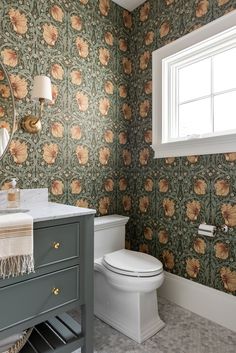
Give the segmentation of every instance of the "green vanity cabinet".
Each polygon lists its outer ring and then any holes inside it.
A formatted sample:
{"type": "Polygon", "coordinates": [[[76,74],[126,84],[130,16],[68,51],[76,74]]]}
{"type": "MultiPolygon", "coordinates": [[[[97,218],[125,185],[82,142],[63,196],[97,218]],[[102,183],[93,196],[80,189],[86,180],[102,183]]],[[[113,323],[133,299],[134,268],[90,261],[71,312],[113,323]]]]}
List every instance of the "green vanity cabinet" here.
{"type": "Polygon", "coordinates": [[[35,273],[7,279],[0,281],[0,339],[34,326],[33,331],[27,343],[22,349],[21,353],[72,352],[80,347],[82,353],[93,353],[93,261],[94,214],[90,214],[59,219],[34,222],[34,247],[35,273]],[[79,308],[81,313],[81,323],[77,323],[67,312],[79,308]]]}

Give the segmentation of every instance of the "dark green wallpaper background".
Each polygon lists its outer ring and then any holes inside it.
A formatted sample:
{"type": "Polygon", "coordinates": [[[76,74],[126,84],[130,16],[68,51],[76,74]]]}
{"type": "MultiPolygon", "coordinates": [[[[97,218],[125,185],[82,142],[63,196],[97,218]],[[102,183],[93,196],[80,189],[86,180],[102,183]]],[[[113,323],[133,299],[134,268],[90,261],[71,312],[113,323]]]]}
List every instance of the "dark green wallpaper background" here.
{"type": "MultiPolygon", "coordinates": [[[[127,234],[127,247],[152,254],[162,261],[166,270],[181,276],[235,295],[236,291],[236,205],[232,201],[236,193],[236,153],[154,160],[151,146],[151,110],[152,88],[151,55],[152,51],[213,20],[236,8],[236,0],[149,0],[131,14],[108,0],[6,1],[0,2],[0,51],[2,59],[10,73],[17,102],[17,112],[19,118],[32,111],[30,92],[33,76],[40,73],[49,75],[52,79],[54,103],[46,108],[42,133],[36,136],[29,135],[20,130],[15,134],[10,150],[0,164],[0,182],[3,189],[8,187],[9,177],[19,176],[21,188],[38,187],[48,187],[52,201],[97,208],[97,215],[118,213],[130,216],[127,234]],[[220,231],[214,239],[208,239],[197,235],[198,225],[204,221],[210,224],[226,224],[231,228],[226,235],[220,231]]],[[[0,124],[4,124],[4,116],[1,116],[0,124]]]]}

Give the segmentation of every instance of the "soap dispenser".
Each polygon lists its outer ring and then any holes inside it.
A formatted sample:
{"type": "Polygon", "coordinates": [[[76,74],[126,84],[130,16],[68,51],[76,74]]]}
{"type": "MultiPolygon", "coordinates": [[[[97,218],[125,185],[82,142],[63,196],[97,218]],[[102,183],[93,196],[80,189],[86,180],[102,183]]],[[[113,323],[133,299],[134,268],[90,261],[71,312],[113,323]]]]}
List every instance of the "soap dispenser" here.
{"type": "Polygon", "coordinates": [[[20,190],[16,187],[17,183],[16,178],[12,178],[11,184],[11,188],[8,191],[7,196],[8,208],[19,208],[20,206],[20,190]]]}

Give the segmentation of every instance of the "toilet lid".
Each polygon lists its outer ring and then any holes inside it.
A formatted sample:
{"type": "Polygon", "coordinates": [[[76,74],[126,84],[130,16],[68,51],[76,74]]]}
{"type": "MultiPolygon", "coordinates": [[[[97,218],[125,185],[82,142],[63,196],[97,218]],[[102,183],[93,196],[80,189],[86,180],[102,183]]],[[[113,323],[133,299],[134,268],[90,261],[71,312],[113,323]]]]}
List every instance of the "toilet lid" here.
{"type": "Polygon", "coordinates": [[[103,259],[103,263],[105,267],[114,272],[125,275],[129,276],[140,277],[147,277],[154,276],[159,274],[163,271],[163,267],[161,262],[157,259],[147,254],[129,250],[123,249],[112,253],[104,255],[103,259]]]}

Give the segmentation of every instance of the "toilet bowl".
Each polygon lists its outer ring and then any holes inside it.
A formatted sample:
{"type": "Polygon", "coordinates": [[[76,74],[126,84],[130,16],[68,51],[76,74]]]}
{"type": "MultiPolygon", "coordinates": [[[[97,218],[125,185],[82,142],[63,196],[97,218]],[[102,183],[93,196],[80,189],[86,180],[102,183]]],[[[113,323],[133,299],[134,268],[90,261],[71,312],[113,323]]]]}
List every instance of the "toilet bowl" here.
{"type": "Polygon", "coordinates": [[[139,343],[144,341],[159,331],[165,325],[158,315],[158,304],[157,300],[156,289],[162,285],[164,278],[163,267],[160,261],[150,255],[129,250],[124,249],[125,241],[125,225],[128,221],[128,217],[114,215],[95,218],[95,222],[94,243],[95,247],[94,260],[94,290],[95,294],[94,303],[95,315],[102,320],[139,343]]]}

